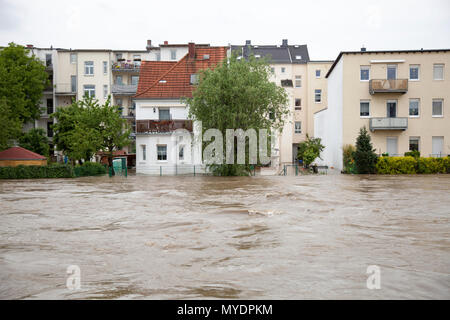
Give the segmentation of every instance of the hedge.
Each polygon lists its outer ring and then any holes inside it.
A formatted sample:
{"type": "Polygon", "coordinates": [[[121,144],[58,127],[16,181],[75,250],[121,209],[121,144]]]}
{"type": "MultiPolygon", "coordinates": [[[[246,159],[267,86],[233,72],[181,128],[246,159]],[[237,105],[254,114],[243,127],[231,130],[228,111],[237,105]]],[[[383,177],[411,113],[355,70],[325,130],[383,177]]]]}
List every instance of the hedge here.
{"type": "Polygon", "coordinates": [[[83,164],[84,165],[74,167],[74,173],[76,177],[90,176],[103,175],[107,173],[107,168],[106,166],[99,163],[89,162],[87,162],[83,164]]]}
{"type": "Polygon", "coordinates": [[[450,157],[440,158],[417,158],[410,156],[403,157],[380,157],[377,163],[376,168],[378,174],[427,174],[446,173],[450,173],[450,157]]]}
{"type": "Polygon", "coordinates": [[[15,167],[0,167],[0,179],[28,179],[51,178],[73,178],[74,174],[73,167],[69,165],[55,164],[54,165],[40,166],[26,166],[22,165],[15,167]]]}

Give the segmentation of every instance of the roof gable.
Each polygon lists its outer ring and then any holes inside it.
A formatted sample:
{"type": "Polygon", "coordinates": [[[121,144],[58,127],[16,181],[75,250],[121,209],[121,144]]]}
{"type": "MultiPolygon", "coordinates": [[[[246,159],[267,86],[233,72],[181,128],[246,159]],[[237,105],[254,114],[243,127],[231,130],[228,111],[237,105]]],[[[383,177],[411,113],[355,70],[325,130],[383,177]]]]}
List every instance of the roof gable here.
{"type": "Polygon", "coordinates": [[[42,160],[46,159],[46,157],[21,147],[13,147],[6,150],[0,152],[0,160],[42,160]]]}

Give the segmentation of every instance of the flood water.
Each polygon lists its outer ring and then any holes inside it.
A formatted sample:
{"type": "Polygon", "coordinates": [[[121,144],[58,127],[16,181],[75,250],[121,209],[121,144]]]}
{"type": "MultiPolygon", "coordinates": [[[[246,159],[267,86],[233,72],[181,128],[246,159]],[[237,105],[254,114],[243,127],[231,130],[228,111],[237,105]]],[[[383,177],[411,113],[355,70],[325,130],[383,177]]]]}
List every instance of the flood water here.
{"type": "Polygon", "coordinates": [[[163,177],[131,176],[124,178],[92,177],[66,180],[0,181],[0,299],[303,299],[413,299],[450,299],[450,175],[412,176],[362,176],[320,175],[292,177],[163,177]],[[81,289],[72,291],[66,287],[67,269],[71,265],[79,266],[81,273],[81,289]],[[369,290],[366,284],[370,264],[380,267],[381,290],[369,290]]]}

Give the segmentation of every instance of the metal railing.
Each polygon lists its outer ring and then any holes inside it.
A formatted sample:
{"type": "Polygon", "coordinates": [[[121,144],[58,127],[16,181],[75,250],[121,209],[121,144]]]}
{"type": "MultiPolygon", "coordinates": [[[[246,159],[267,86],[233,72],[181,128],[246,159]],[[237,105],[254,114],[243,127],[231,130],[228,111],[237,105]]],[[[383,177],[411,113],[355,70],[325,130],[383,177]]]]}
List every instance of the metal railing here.
{"type": "Polygon", "coordinates": [[[136,62],[113,62],[112,65],[112,71],[127,72],[139,72],[140,70],[140,63],[136,62]]]}
{"type": "Polygon", "coordinates": [[[191,132],[193,131],[193,124],[192,120],[136,120],[136,132],[141,134],[160,133],[167,133],[172,132],[178,129],[185,129],[191,132]]]}
{"type": "Polygon", "coordinates": [[[131,85],[117,84],[113,84],[112,87],[112,93],[118,95],[132,95],[136,94],[137,89],[137,85],[131,85]]]}
{"type": "Polygon", "coordinates": [[[153,165],[148,166],[144,165],[139,169],[139,160],[138,165],[137,174],[142,174],[156,176],[190,176],[207,175],[211,174],[205,165],[186,165],[182,164],[178,165],[163,165],[159,166],[153,165]]]}

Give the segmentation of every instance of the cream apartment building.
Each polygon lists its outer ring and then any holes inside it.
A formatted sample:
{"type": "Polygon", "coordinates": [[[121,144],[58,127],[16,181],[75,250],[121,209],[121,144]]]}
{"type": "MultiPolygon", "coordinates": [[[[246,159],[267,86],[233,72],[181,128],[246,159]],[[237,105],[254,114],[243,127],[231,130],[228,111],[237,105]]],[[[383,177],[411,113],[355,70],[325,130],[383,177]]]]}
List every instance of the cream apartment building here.
{"type": "Polygon", "coordinates": [[[424,157],[432,156],[437,157],[450,154],[450,116],[448,110],[448,105],[450,98],[450,50],[411,50],[389,51],[369,51],[363,50],[354,52],[341,52],[327,75],[328,83],[328,108],[314,113],[315,135],[322,138],[326,146],[323,163],[342,170],[342,147],[347,144],[355,144],[360,128],[364,126],[369,130],[377,154],[387,153],[392,156],[401,155],[410,150],[419,150],[424,157]]]}
{"type": "Polygon", "coordinates": [[[296,161],[298,145],[306,139],[306,133],[313,137],[314,129],[313,113],[327,107],[327,80],[325,76],[332,64],[332,61],[314,61],[310,60],[308,50],[306,45],[289,45],[288,40],[284,39],[280,45],[252,45],[249,39],[244,46],[231,46],[231,52],[236,52],[241,58],[247,58],[252,54],[257,58],[265,57],[269,59],[272,72],[271,80],[285,89],[289,100],[288,104],[290,113],[287,117],[282,131],[278,134],[272,154],[272,167],[281,168],[283,164],[290,164],[296,161]]]}

